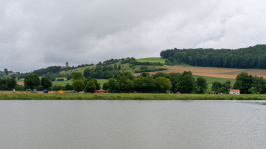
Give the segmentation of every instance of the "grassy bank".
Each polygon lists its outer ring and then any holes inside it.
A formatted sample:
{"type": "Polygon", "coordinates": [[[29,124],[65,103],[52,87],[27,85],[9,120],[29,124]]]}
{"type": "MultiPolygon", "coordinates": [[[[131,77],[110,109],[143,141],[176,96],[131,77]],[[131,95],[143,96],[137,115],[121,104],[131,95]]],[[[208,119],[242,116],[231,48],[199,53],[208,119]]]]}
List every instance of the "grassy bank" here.
{"type": "Polygon", "coordinates": [[[63,93],[65,94],[54,93],[44,94],[40,93],[36,94],[30,93],[0,93],[0,100],[266,100],[266,95],[217,95],[201,94],[203,95],[197,94],[89,94],[83,93],[85,94],[73,93],[63,93]]]}

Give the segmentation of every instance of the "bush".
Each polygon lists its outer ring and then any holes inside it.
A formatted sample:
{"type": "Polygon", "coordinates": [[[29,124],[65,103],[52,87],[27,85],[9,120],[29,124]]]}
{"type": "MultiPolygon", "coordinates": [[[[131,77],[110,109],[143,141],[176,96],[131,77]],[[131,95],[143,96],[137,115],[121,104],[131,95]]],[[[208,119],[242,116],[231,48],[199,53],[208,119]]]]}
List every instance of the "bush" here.
{"type": "Polygon", "coordinates": [[[64,81],[64,79],[57,79],[57,81],[64,81]]]}
{"type": "Polygon", "coordinates": [[[16,85],[14,89],[17,91],[24,91],[25,90],[23,85],[16,85]]]}

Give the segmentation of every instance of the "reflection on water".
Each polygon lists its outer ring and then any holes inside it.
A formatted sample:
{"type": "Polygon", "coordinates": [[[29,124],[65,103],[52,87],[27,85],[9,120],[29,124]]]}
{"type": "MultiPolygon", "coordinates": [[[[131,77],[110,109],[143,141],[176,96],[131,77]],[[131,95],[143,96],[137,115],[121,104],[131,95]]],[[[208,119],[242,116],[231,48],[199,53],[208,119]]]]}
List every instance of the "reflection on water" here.
{"type": "Polygon", "coordinates": [[[64,149],[102,148],[119,149],[148,149],[177,148],[206,148],[208,149],[219,148],[223,149],[234,148],[240,149],[245,148],[265,148],[266,144],[266,106],[264,101],[169,101],[76,101],[17,101],[0,101],[0,149],[45,149],[49,148],[64,149]]]}

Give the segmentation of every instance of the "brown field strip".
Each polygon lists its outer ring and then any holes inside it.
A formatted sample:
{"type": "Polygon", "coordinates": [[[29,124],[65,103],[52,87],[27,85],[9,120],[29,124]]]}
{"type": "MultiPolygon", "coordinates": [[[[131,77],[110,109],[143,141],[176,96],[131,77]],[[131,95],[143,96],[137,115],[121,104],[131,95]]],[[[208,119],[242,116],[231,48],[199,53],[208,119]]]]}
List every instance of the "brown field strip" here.
{"type": "Polygon", "coordinates": [[[17,82],[18,85],[24,85],[24,82],[17,82]]]}
{"type": "MultiPolygon", "coordinates": [[[[262,76],[265,78],[266,78],[266,70],[256,69],[244,69],[226,68],[207,67],[199,67],[185,66],[179,65],[171,66],[165,65],[166,69],[167,68],[171,70],[161,71],[157,71],[159,72],[168,73],[173,73],[171,72],[178,73],[182,73],[185,71],[191,71],[193,74],[194,75],[210,77],[221,78],[235,79],[237,75],[241,73],[242,72],[247,72],[248,74],[262,76]]],[[[149,72],[151,73],[149,74],[154,74],[158,72],[149,72]]],[[[135,76],[137,76],[141,73],[136,73],[135,76]]]]}

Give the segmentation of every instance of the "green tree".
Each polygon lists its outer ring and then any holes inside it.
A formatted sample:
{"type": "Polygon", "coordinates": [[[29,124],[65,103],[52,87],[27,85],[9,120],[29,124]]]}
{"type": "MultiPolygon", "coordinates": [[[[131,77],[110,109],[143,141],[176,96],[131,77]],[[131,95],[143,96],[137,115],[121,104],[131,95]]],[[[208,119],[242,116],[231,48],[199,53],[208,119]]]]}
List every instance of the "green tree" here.
{"type": "Polygon", "coordinates": [[[99,90],[101,89],[101,87],[100,83],[98,83],[97,79],[94,78],[93,81],[95,85],[96,88],[94,89],[99,90]]]}
{"type": "Polygon", "coordinates": [[[29,74],[25,76],[24,81],[24,85],[26,89],[33,89],[38,86],[40,85],[40,80],[38,75],[36,74],[29,74]]]}
{"type": "Polygon", "coordinates": [[[48,72],[45,76],[47,78],[51,81],[55,81],[56,79],[53,73],[48,72]]]}
{"type": "Polygon", "coordinates": [[[182,78],[177,82],[176,86],[176,90],[182,93],[192,93],[194,91],[195,87],[195,79],[192,75],[191,71],[184,71],[183,75],[182,73],[182,78]]]}
{"type": "Polygon", "coordinates": [[[144,82],[145,86],[142,88],[144,92],[150,92],[150,93],[155,91],[156,87],[156,85],[155,81],[152,76],[148,75],[144,78],[144,82]]]}
{"type": "Polygon", "coordinates": [[[248,73],[244,72],[241,73],[236,77],[236,81],[233,87],[235,89],[239,89],[242,95],[243,94],[247,94],[252,93],[248,90],[253,86],[253,80],[252,75],[248,75],[248,73]]]}
{"type": "Polygon", "coordinates": [[[4,79],[0,79],[0,88],[1,90],[5,90],[6,88],[6,80],[4,79]]]}
{"type": "Polygon", "coordinates": [[[120,80],[121,77],[132,80],[135,78],[132,74],[131,72],[125,71],[127,72],[123,72],[118,75],[117,80],[120,80]],[[126,77],[123,77],[124,76],[126,77]]]}
{"type": "Polygon", "coordinates": [[[117,64],[115,62],[114,66],[114,70],[118,70],[117,64]]]}
{"type": "Polygon", "coordinates": [[[117,82],[118,84],[118,91],[123,92],[128,92],[132,91],[133,85],[132,81],[125,75],[121,75],[121,77],[120,75],[117,82]]]}
{"type": "Polygon", "coordinates": [[[52,82],[47,78],[46,77],[42,77],[41,80],[41,86],[46,89],[48,89],[52,86],[52,82]]]}
{"type": "Polygon", "coordinates": [[[74,89],[73,86],[74,85],[66,84],[65,86],[65,90],[73,90],[74,89]]]}
{"type": "Polygon", "coordinates": [[[96,86],[94,82],[94,80],[92,80],[88,82],[87,83],[84,90],[86,92],[94,93],[96,90],[96,86]]]}
{"type": "Polygon", "coordinates": [[[83,73],[83,75],[86,79],[87,78],[92,76],[93,70],[89,68],[87,69],[85,69],[83,73]]]}
{"type": "Polygon", "coordinates": [[[72,77],[74,82],[74,80],[84,80],[84,77],[81,72],[73,72],[72,77]]]}
{"type": "Polygon", "coordinates": [[[172,85],[171,86],[171,81],[168,79],[163,77],[159,77],[155,79],[155,81],[156,91],[160,93],[165,93],[169,90],[171,89],[172,85]]]}
{"type": "Polygon", "coordinates": [[[159,72],[157,73],[152,75],[154,79],[158,78],[159,77],[165,77],[165,74],[163,72],[159,72]]]}
{"type": "Polygon", "coordinates": [[[11,78],[16,79],[16,75],[10,75],[11,78]]]}
{"type": "Polygon", "coordinates": [[[6,68],[5,67],[4,72],[7,76],[8,74],[8,69],[6,68]]]}
{"type": "Polygon", "coordinates": [[[169,79],[170,79],[172,86],[172,90],[173,92],[177,92],[178,91],[176,87],[176,84],[182,80],[182,74],[180,73],[168,73],[170,74],[166,74],[165,77],[169,79]]]}
{"type": "Polygon", "coordinates": [[[223,92],[225,93],[229,93],[229,92],[231,88],[231,81],[227,80],[229,81],[227,81],[224,83],[223,83],[222,87],[223,85],[222,89],[223,87],[223,92]]]}
{"type": "Polygon", "coordinates": [[[104,84],[103,82],[103,90],[108,90],[108,85],[106,81],[104,84]]]}
{"type": "Polygon", "coordinates": [[[202,77],[198,77],[200,78],[197,78],[196,83],[196,89],[197,93],[201,94],[205,94],[204,93],[206,90],[208,88],[206,79],[202,77]]]}
{"type": "Polygon", "coordinates": [[[217,92],[221,89],[219,88],[222,88],[222,84],[219,82],[216,81],[212,83],[212,90],[216,92],[217,92]]]}
{"type": "Polygon", "coordinates": [[[84,81],[82,80],[74,80],[73,83],[73,87],[75,91],[79,92],[83,90],[85,86],[84,83],[84,81]]]}
{"type": "Polygon", "coordinates": [[[138,77],[133,79],[133,90],[139,92],[144,92],[144,90],[143,90],[146,86],[144,79],[146,79],[142,76],[140,76],[138,77]]]}
{"type": "Polygon", "coordinates": [[[111,78],[110,78],[107,83],[108,89],[109,92],[114,93],[118,91],[118,85],[115,79],[111,78]]]}
{"type": "Polygon", "coordinates": [[[260,93],[258,94],[262,94],[266,93],[266,82],[264,78],[262,77],[254,76],[253,79],[253,86],[251,92],[252,90],[252,93],[256,94],[260,93]]]}
{"type": "Polygon", "coordinates": [[[67,80],[69,80],[73,77],[71,75],[67,75],[67,80]]]}
{"type": "Polygon", "coordinates": [[[15,79],[11,78],[7,78],[5,81],[6,85],[6,89],[9,90],[13,89],[16,85],[17,83],[17,81],[15,79]]]}

